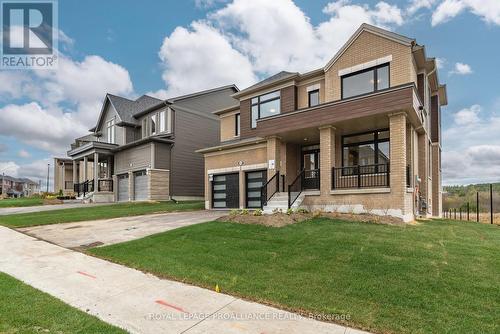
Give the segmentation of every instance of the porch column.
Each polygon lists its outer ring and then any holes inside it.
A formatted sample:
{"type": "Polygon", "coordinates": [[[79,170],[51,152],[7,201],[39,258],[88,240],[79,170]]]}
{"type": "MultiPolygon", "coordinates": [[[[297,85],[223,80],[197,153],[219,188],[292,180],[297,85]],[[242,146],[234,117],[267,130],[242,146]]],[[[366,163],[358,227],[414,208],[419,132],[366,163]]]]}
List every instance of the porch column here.
{"type": "Polygon", "coordinates": [[[99,171],[98,169],[99,157],[98,153],[94,153],[94,159],[93,170],[94,178],[93,176],[94,182],[94,192],[98,192],[98,179],[99,171]]]}
{"type": "Polygon", "coordinates": [[[83,180],[84,182],[87,181],[87,167],[88,163],[86,155],[83,160],[83,166],[84,164],[83,173],[83,180]]]}
{"type": "Polygon", "coordinates": [[[267,157],[269,166],[268,167],[268,179],[275,175],[276,171],[279,171],[281,166],[280,153],[281,141],[279,137],[274,136],[267,139],[267,157]],[[274,166],[270,165],[274,162],[274,166]]]}
{"type": "MultiPolygon", "coordinates": [[[[63,169],[62,167],[62,184],[61,189],[63,190],[63,194],[65,192],[66,188],[65,171],[65,162],[63,162],[62,165],[63,169]]],[[[54,191],[57,191],[55,188],[54,191]]]]}
{"type": "Polygon", "coordinates": [[[77,177],[77,172],[78,174],[77,167],[77,163],[74,159],[73,161],[73,173],[72,177],[73,185],[77,184],[78,183],[77,180],[78,180],[77,177]]]}
{"type": "Polygon", "coordinates": [[[390,208],[401,210],[401,214],[404,215],[411,213],[411,208],[405,208],[406,203],[405,199],[406,195],[406,167],[407,163],[406,146],[406,112],[401,112],[389,115],[390,139],[390,183],[391,199],[390,208]]]}
{"type": "MultiPolygon", "coordinates": [[[[428,138],[426,133],[418,134],[418,174],[420,179],[419,186],[419,190],[420,194],[427,204],[429,206],[429,190],[428,183],[429,173],[428,169],[429,159],[429,149],[428,138]]],[[[420,212],[420,214],[425,215],[427,212],[420,212]]]]}
{"type": "Polygon", "coordinates": [[[319,127],[320,135],[320,190],[321,196],[326,196],[330,195],[332,184],[332,167],[336,166],[335,155],[335,142],[336,128],[330,125],[319,127]]]}

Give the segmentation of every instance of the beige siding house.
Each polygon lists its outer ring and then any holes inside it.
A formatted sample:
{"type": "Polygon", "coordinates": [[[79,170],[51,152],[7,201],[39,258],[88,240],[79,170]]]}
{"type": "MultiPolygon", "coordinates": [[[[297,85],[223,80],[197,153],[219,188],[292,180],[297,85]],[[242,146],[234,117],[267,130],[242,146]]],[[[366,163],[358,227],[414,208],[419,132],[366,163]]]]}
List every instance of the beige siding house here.
{"type": "Polygon", "coordinates": [[[220,119],[220,142],[216,145],[197,151],[204,155],[205,199],[207,208],[262,208],[266,211],[299,207],[346,212],[367,212],[398,217],[405,221],[411,221],[417,216],[442,216],[440,107],[447,104],[446,87],[440,83],[435,59],[427,57],[425,48],[414,40],[364,23],[340,50],[324,67],[305,73],[281,72],[233,95],[238,103],[214,112],[220,119]]]}

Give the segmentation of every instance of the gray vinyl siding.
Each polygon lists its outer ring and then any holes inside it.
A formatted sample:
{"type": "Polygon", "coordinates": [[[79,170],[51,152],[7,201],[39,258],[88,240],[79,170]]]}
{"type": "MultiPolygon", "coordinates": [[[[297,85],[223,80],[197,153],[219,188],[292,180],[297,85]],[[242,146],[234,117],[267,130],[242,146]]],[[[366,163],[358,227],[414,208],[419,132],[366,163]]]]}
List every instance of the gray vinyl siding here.
{"type": "Polygon", "coordinates": [[[172,149],[171,189],[172,196],[204,196],[204,160],[203,156],[195,151],[199,149],[217,145],[219,141],[219,124],[217,119],[215,119],[180,110],[174,112],[174,125],[175,143],[172,149]]]}
{"type": "Polygon", "coordinates": [[[170,170],[171,168],[170,161],[170,145],[168,144],[159,143],[155,143],[155,168],[158,169],[163,169],[170,170]]]}
{"type": "MultiPolygon", "coordinates": [[[[120,120],[116,111],[112,105],[108,103],[106,109],[104,113],[102,125],[101,123],[99,131],[100,130],[102,134],[100,141],[103,142],[107,142],[107,134],[108,128],[107,130],[106,123],[111,120],[115,118],[115,124],[120,120]]],[[[125,145],[125,130],[123,127],[115,125],[115,143],[119,145],[125,145]]]]}
{"type": "Polygon", "coordinates": [[[130,148],[116,153],[115,158],[114,168],[115,168],[114,174],[119,174],[133,170],[138,170],[152,167],[151,166],[151,143],[146,144],[130,148]]]}
{"type": "Polygon", "coordinates": [[[126,144],[133,142],[141,138],[139,137],[137,137],[136,134],[136,129],[132,127],[126,127],[124,128],[125,134],[125,138],[126,144]]]}

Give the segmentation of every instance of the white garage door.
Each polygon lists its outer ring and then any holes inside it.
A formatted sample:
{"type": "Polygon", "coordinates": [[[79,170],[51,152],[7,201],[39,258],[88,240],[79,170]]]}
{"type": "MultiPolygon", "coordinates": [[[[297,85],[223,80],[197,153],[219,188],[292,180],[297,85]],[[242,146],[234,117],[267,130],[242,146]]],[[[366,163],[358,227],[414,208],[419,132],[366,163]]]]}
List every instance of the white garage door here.
{"type": "Polygon", "coordinates": [[[129,178],[128,174],[118,175],[118,201],[128,201],[129,199],[129,178]]]}
{"type": "Polygon", "coordinates": [[[148,193],[147,195],[148,190],[147,188],[148,182],[146,171],[140,171],[134,173],[134,187],[135,195],[134,199],[137,201],[143,201],[148,199],[148,193]]]}

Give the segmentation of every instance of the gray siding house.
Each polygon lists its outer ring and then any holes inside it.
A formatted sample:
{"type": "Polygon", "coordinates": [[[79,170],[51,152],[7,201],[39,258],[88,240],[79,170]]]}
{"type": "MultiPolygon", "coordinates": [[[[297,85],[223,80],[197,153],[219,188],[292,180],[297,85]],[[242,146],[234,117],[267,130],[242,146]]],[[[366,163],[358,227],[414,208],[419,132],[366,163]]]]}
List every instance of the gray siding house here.
{"type": "Polygon", "coordinates": [[[135,100],[131,100],[110,94],[106,95],[97,122],[88,135],[76,138],[67,154],[68,158],[55,158],[54,183],[56,192],[62,190],[66,193],[75,192],[78,197],[96,202],[153,200],[167,200],[173,198],[179,200],[202,199],[204,194],[204,164],[203,157],[194,151],[219,142],[219,120],[212,112],[234,105],[236,101],[230,96],[239,90],[236,86],[232,85],[163,100],[144,95],[135,100]]]}

